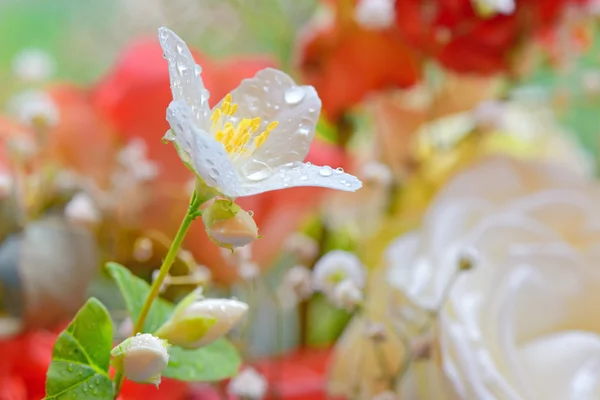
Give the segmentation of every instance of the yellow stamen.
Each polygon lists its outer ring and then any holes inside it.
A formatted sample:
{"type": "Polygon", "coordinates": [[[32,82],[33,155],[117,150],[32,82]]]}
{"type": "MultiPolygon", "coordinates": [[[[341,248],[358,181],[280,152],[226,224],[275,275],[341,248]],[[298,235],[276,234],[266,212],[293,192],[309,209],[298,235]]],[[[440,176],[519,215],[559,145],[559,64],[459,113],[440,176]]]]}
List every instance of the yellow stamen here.
{"type": "Polygon", "coordinates": [[[215,109],[212,114],[211,119],[213,128],[216,126],[221,116],[221,110],[217,109],[215,109]]]}
{"type": "Polygon", "coordinates": [[[226,122],[229,118],[235,114],[238,108],[238,104],[234,103],[231,94],[227,94],[222,101],[220,108],[214,110],[211,118],[213,129],[222,121],[225,122],[221,129],[215,132],[215,139],[222,144],[231,157],[237,157],[241,155],[252,155],[253,152],[264,144],[271,133],[278,125],[278,121],[273,121],[268,124],[260,135],[255,135],[261,125],[262,120],[258,117],[254,118],[243,118],[236,126],[231,122],[226,122]],[[253,145],[249,147],[249,143],[253,140],[253,145]]]}
{"type": "Polygon", "coordinates": [[[230,110],[231,104],[231,103],[226,101],[222,103],[221,109],[222,113],[228,115],[230,110]]]}
{"type": "Polygon", "coordinates": [[[278,121],[273,121],[267,125],[266,130],[267,131],[271,131],[277,127],[279,123],[278,121]]]}
{"type": "Polygon", "coordinates": [[[259,117],[255,117],[257,118],[252,119],[251,124],[251,128],[254,133],[260,126],[261,120],[259,117]]]}

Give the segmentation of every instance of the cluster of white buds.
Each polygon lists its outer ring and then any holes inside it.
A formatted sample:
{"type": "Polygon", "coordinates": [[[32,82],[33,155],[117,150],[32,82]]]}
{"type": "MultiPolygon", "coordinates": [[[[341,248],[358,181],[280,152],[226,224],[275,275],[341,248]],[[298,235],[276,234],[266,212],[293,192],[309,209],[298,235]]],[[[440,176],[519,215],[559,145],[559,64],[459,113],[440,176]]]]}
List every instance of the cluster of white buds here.
{"type": "Polygon", "coordinates": [[[8,112],[18,118],[23,124],[34,127],[50,128],[58,124],[59,120],[59,111],[54,101],[49,94],[43,91],[29,90],[20,93],[11,98],[7,105],[8,112]]]}
{"type": "Polygon", "coordinates": [[[303,266],[294,266],[287,271],[280,286],[277,291],[277,296],[282,307],[287,308],[293,308],[300,302],[309,298],[313,294],[312,274],[311,270],[303,266]]]}
{"type": "Polygon", "coordinates": [[[365,268],[357,256],[350,252],[339,250],[335,250],[329,252],[316,262],[313,272],[313,280],[314,288],[324,293],[335,306],[350,311],[362,302],[363,299],[362,290],[365,284],[366,274],[365,268]]]}
{"type": "Polygon", "coordinates": [[[143,182],[153,180],[159,173],[159,168],[156,163],[148,159],[147,154],[147,146],[144,140],[139,138],[137,138],[130,141],[117,155],[117,160],[122,167],[131,174],[135,181],[139,181],[143,182]]]}
{"type": "Polygon", "coordinates": [[[83,192],[79,192],[73,197],[65,207],[64,212],[66,218],[75,223],[86,225],[93,225],[99,222],[101,217],[100,212],[89,195],[83,192]]]}

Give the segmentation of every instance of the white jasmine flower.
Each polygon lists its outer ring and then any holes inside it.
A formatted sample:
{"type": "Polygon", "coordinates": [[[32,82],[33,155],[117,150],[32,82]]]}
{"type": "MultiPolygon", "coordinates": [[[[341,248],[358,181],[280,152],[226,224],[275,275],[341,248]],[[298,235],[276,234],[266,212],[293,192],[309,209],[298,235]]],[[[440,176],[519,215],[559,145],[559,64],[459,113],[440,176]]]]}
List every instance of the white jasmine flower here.
{"type": "Polygon", "coordinates": [[[150,383],[159,386],[161,379],[161,373],[168,366],[169,355],[167,350],[169,346],[167,342],[150,334],[146,333],[128,338],[110,352],[113,357],[112,364],[117,370],[122,372],[127,379],[140,383],[150,383]]]}
{"type": "Polygon", "coordinates": [[[248,398],[254,400],[262,400],[266,394],[268,386],[268,383],[264,376],[252,368],[248,367],[242,370],[237,376],[232,379],[228,386],[229,393],[243,398],[248,398]]]}
{"type": "Polygon", "coordinates": [[[36,82],[45,81],[52,77],[55,73],[56,65],[54,58],[47,52],[45,50],[33,48],[29,48],[21,51],[13,58],[12,65],[13,73],[20,79],[25,81],[36,82]]]}
{"type": "Polygon", "coordinates": [[[79,223],[94,224],[99,222],[101,216],[93,201],[86,193],[81,192],[76,194],[65,207],[64,212],[65,216],[71,221],[79,223]]]}
{"type": "Polygon", "coordinates": [[[367,182],[371,182],[383,186],[388,186],[392,183],[393,179],[393,175],[390,168],[386,165],[377,161],[370,161],[363,166],[361,175],[363,179],[367,182]]]}
{"type": "Polygon", "coordinates": [[[228,333],[242,318],[248,312],[248,304],[232,299],[203,299],[201,289],[197,289],[178,304],[171,318],[155,332],[156,335],[169,341],[169,343],[189,349],[193,349],[207,345],[228,333]]]}
{"type": "Polygon", "coordinates": [[[313,274],[313,281],[315,289],[323,292],[328,295],[332,295],[337,285],[345,281],[350,281],[357,289],[363,289],[365,282],[365,270],[363,265],[356,255],[347,251],[337,250],[329,252],[318,260],[314,267],[313,274]]]}
{"type": "Polygon", "coordinates": [[[52,98],[46,92],[33,90],[30,90],[19,93],[9,100],[7,107],[9,113],[15,116],[24,124],[31,126],[42,124],[49,127],[54,126],[59,123],[59,112],[52,98]]]}
{"type": "Polygon", "coordinates": [[[350,280],[344,280],[336,285],[333,290],[333,293],[329,296],[330,300],[336,307],[345,309],[348,311],[352,311],[355,307],[361,303],[363,299],[362,290],[358,287],[354,281],[350,280]]]}
{"type": "Polygon", "coordinates": [[[391,27],[394,23],[395,15],[394,0],[359,0],[359,1],[355,8],[354,18],[361,27],[371,30],[382,30],[391,27]]]}
{"type": "Polygon", "coordinates": [[[321,102],[314,88],[310,86],[297,86],[288,75],[278,70],[268,68],[258,72],[253,78],[243,80],[240,85],[211,110],[208,105],[209,92],[205,89],[201,76],[201,67],[197,65],[185,43],[176,34],[165,28],[159,28],[159,39],[169,66],[173,99],[167,110],[167,118],[172,128],[163,139],[173,142],[183,162],[209,186],[217,189],[223,194],[230,197],[248,196],[264,192],[297,186],[319,186],[354,192],[362,186],[361,182],[353,176],[327,166],[321,167],[302,162],[308,153],[320,112],[321,102]]]}

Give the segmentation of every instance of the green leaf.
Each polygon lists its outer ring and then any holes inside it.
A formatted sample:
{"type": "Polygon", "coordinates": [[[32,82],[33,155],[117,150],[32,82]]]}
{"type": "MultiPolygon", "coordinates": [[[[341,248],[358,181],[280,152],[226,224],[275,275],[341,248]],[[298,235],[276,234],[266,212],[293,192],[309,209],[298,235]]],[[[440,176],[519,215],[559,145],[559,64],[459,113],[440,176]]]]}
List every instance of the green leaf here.
{"type": "MultiPolygon", "coordinates": [[[[194,350],[186,350],[177,346],[172,346],[169,350],[170,356],[168,368],[163,372],[163,376],[185,381],[213,381],[225,379],[236,374],[241,364],[241,359],[235,347],[227,339],[220,339],[207,346],[194,350]]],[[[126,268],[116,263],[107,263],[108,272],[115,280],[124,298],[128,310],[133,320],[137,318],[151,286],[145,281],[135,276],[126,268]]],[[[158,298],[153,304],[144,327],[144,332],[153,333],[171,316],[175,309],[173,304],[163,299],[158,298]]]]}
{"type": "Polygon", "coordinates": [[[64,400],[76,399],[80,400],[93,399],[114,400],[113,385],[108,373],[112,340],[112,323],[105,307],[96,298],[90,298],[80,310],[65,331],[60,334],[53,348],[52,359],[47,375],[45,400],[57,399],[64,400]]]}
{"type": "MultiPolygon", "coordinates": [[[[109,262],[106,267],[109,273],[118,286],[125,301],[127,309],[133,321],[137,320],[145,300],[150,290],[149,284],[145,281],[135,276],[125,267],[116,263],[109,262]]],[[[164,299],[158,298],[154,302],[144,324],[143,332],[147,333],[151,333],[157,330],[170,316],[173,310],[173,305],[164,299]]]]}
{"type": "Polygon", "coordinates": [[[168,367],[163,374],[163,376],[185,381],[193,382],[202,381],[217,381],[234,376],[237,372],[241,364],[241,360],[237,350],[227,339],[219,339],[207,346],[196,350],[186,350],[180,347],[174,346],[169,349],[170,357],[168,367]]]}

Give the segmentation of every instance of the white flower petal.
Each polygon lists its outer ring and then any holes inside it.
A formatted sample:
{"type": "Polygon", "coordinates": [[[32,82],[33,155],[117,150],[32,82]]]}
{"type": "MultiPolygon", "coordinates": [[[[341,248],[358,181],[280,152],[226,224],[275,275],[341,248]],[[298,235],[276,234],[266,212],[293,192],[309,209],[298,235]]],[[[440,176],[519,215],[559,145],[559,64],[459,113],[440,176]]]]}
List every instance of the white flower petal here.
{"type": "Polygon", "coordinates": [[[163,27],[158,30],[160,43],[169,66],[169,73],[172,93],[174,101],[182,100],[191,108],[195,123],[200,128],[206,130],[209,122],[210,107],[208,105],[209,93],[205,88],[201,76],[201,67],[196,64],[192,55],[185,42],[169,29],[163,27]]]}
{"type": "Polygon", "coordinates": [[[255,181],[248,180],[244,182],[244,186],[239,188],[237,196],[247,196],[270,191],[293,187],[312,186],[319,187],[323,187],[345,191],[355,191],[362,187],[362,182],[354,176],[346,173],[339,169],[333,169],[328,166],[317,166],[307,163],[290,163],[277,168],[272,174],[265,179],[259,181],[255,181]]]}
{"type": "Polygon", "coordinates": [[[235,196],[237,188],[241,187],[240,181],[226,152],[222,145],[196,127],[192,120],[191,110],[185,103],[172,101],[167,110],[167,119],[173,131],[180,156],[182,151],[186,153],[182,156],[187,158],[193,169],[211,187],[218,187],[221,192],[229,196],[235,196]]]}
{"type": "MultiPolygon", "coordinates": [[[[262,132],[268,124],[277,120],[280,124],[273,130],[262,147],[258,148],[251,159],[267,165],[271,168],[275,168],[287,163],[303,161],[308,153],[313,138],[321,107],[321,102],[313,86],[297,86],[291,77],[281,71],[269,67],[260,71],[252,78],[244,79],[236,89],[231,92],[233,103],[239,104],[235,117],[239,119],[261,117],[261,125],[257,132],[262,132]]],[[[215,107],[220,108],[222,101],[215,107]]]]}

